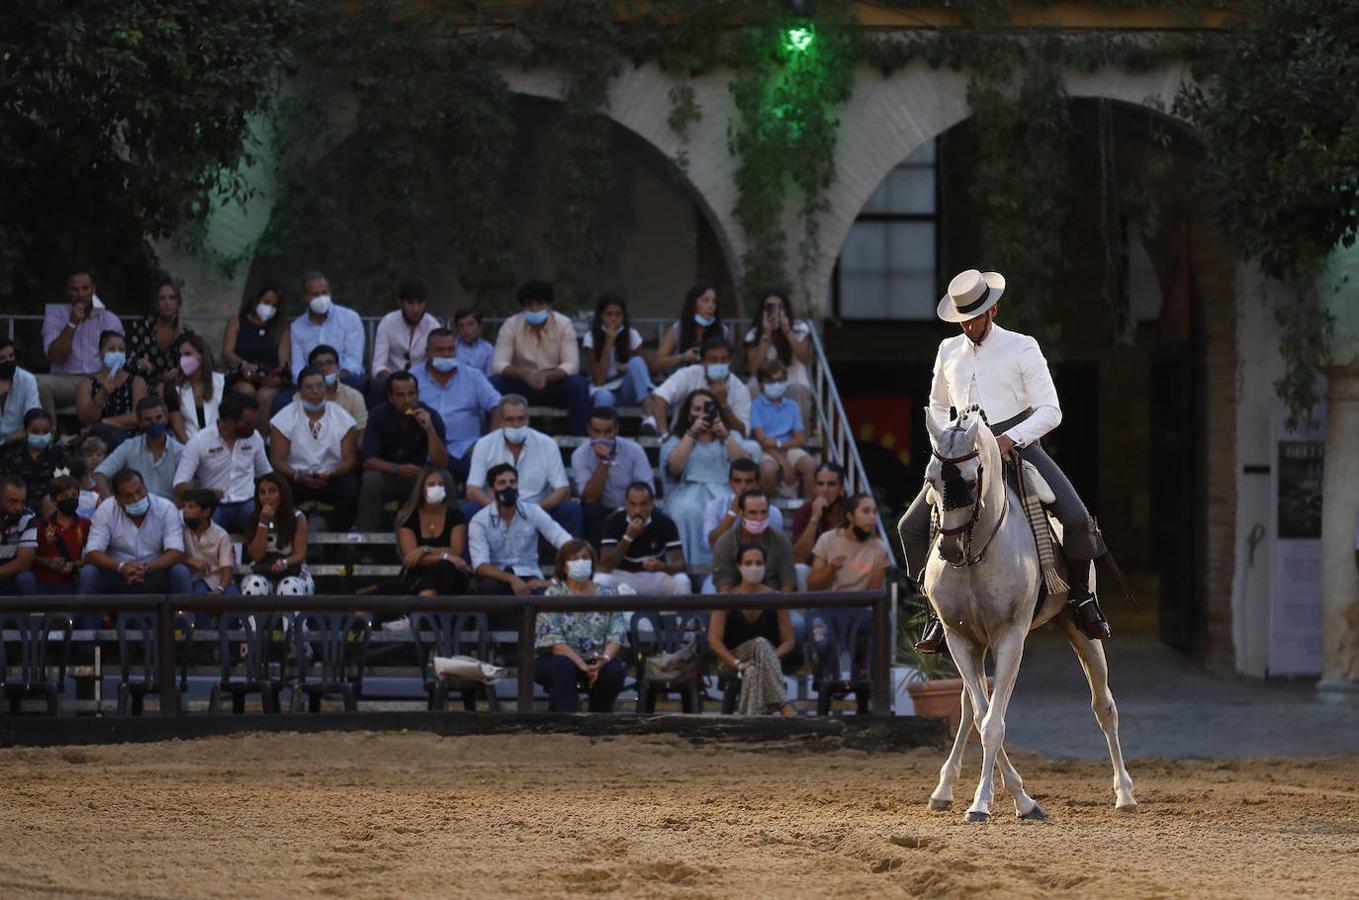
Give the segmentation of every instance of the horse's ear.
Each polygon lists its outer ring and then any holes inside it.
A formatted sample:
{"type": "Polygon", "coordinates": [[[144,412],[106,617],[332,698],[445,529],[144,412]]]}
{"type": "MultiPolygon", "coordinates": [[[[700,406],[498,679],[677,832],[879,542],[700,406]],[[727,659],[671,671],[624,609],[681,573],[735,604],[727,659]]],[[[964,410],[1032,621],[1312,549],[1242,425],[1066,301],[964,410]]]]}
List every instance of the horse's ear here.
{"type": "Polygon", "coordinates": [[[924,410],[927,428],[932,444],[937,448],[943,432],[943,426],[938,422],[932,409],[927,405],[924,410]]]}
{"type": "Polygon", "coordinates": [[[966,432],[966,445],[975,447],[979,427],[981,424],[981,420],[980,416],[972,416],[971,421],[966,432]]]}

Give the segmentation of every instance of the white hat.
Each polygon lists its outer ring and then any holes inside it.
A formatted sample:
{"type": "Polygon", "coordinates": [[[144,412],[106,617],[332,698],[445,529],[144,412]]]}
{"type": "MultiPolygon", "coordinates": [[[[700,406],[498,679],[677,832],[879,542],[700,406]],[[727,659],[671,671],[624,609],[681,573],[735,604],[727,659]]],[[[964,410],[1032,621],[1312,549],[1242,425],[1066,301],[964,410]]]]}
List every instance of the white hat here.
{"type": "Polygon", "coordinates": [[[941,300],[937,308],[937,316],[944,321],[961,323],[983,315],[999,300],[1006,286],[1005,278],[998,273],[992,272],[983,273],[975,269],[969,269],[955,276],[949,284],[947,294],[941,300]]]}

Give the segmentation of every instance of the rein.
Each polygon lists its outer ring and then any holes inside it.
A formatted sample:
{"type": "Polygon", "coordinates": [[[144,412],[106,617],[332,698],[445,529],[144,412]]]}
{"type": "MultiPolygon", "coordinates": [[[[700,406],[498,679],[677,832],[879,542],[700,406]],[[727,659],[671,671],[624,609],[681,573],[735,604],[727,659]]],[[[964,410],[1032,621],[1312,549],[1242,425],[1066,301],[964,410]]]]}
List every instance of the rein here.
{"type": "MultiPolygon", "coordinates": [[[[964,559],[958,563],[948,563],[951,567],[958,569],[981,563],[985,557],[987,551],[1004,524],[1008,509],[1008,497],[1002,496],[1002,506],[1000,518],[990,536],[975,555],[972,554],[972,539],[974,529],[979,519],[985,485],[984,478],[985,472],[983,466],[979,466],[976,487],[976,498],[973,503],[971,516],[965,524],[957,528],[945,529],[940,522],[939,534],[943,536],[963,536],[964,559]]],[[[980,452],[977,448],[965,455],[952,458],[945,457],[932,448],[932,455],[942,463],[956,465],[979,457],[980,452]]]]}

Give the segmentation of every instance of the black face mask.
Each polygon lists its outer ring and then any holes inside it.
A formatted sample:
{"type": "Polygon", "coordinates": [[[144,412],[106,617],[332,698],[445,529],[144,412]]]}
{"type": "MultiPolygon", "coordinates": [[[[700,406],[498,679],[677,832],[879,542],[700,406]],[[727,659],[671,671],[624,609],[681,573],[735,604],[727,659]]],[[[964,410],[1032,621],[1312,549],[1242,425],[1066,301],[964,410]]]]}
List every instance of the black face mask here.
{"type": "Polygon", "coordinates": [[[199,517],[185,517],[184,524],[190,530],[196,531],[202,523],[202,519],[199,517]]]}
{"type": "Polygon", "coordinates": [[[13,381],[17,367],[17,361],[10,360],[0,364],[0,380],[9,381],[13,381]]]}
{"type": "Polygon", "coordinates": [[[516,506],[519,495],[516,487],[509,487],[497,492],[495,497],[499,504],[507,507],[516,506]]]}
{"type": "Polygon", "coordinates": [[[862,529],[857,526],[851,526],[855,537],[861,542],[865,542],[871,537],[872,533],[870,530],[862,529]]]}
{"type": "Polygon", "coordinates": [[[74,516],[78,510],[79,498],[65,498],[57,502],[56,506],[59,512],[67,516],[74,516]]]}
{"type": "Polygon", "coordinates": [[[6,510],[0,510],[0,522],[6,525],[12,525],[17,522],[18,522],[22,515],[21,513],[17,514],[6,510]]]}

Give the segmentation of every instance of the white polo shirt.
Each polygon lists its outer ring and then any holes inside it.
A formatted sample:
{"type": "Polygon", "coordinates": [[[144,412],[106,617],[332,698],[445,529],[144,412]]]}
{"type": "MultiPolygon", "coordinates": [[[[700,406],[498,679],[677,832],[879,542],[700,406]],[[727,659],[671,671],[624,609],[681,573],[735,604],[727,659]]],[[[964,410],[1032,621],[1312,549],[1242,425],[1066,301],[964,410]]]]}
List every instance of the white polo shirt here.
{"type": "MultiPolygon", "coordinates": [[[[678,406],[692,391],[702,388],[710,389],[704,364],[695,364],[681,368],[664,381],[655,391],[655,395],[664,399],[669,407],[672,420],[678,413],[678,406]]],[[[740,378],[730,373],[727,379],[727,408],[750,430],[752,400],[749,390],[740,378]]]]}
{"type": "Polygon", "coordinates": [[[341,448],[344,437],[357,426],[355,419],[336,403],[327,401],[320,417],[314,422],[309,418],[299,399],[291,402],[270,419],[270,425],[291,442],[287,462],[290,468],[303,472],[334,472],[341,460],[341,448]]]}
{"type": "Polygon", "coordinates": [[[238,438],[230,447],[223,439],[217,426],[198,431],[186,444],[175,473],[174,481],[176,485],[197,481],[199,486],[209,489],[222,489],[222,503],[237,503],[254,499],[256,478],[273,470],[266,456],[263,437],[256,431],[246,438],[238,438]]]}
{"type": "Polygon", "coordinates": [[[101,502],[92,518],[85,551],[103,551],[117,562],[150,562],[169,550],[184,551],[182,517],[175,504],[164,498],[148,493],[150,507],[139,526],[128,516],[116,497],[110,497],[101,502]]]}
{"type": "Polygon", "coordinates": [[[569,485],[560,449],[552,438],[530,427],[517,461],[513,456],[502,429],[498,429],[480,438],[473,447],[467,483],[488,489],[486,473],[493,466],[505,463],[515,466],[517,471],[519,498],[523,503],[538,504],[552,491],[569,485]]]}

